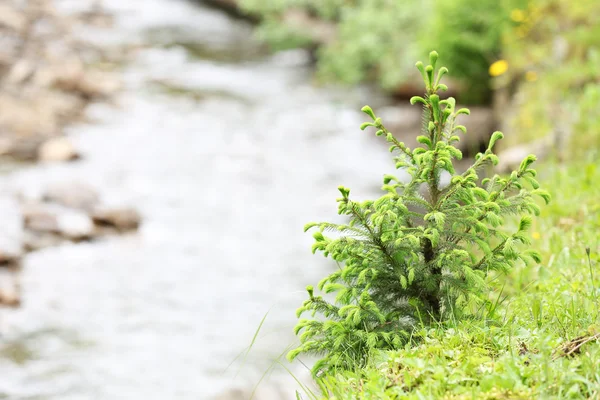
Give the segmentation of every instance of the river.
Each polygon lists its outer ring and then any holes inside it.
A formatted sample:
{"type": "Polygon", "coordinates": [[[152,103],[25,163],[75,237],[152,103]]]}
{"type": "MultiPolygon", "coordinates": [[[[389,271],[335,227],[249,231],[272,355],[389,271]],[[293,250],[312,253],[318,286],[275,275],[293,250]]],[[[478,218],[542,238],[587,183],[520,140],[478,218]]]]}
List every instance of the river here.
{"type": "MultiPolygon", "coordinates": [[[[0,175],[2,189],[33,193],[53,181],[85,181],[99,188],[106,203],[136,205],[145,219],[139,233],[88,243],[68,244],[32,253],[25,258],[21,281],[25,295],[21,309],[0,311],[0,399],[93,399],[209,399],[231,388],[252,388],[276,358],[294,341],[295,310],[305,297],[304,286],[315,283],[335,266],[310,252],[312,237],[301,230],[307,221],[336,219],[337,186],[343,184],[362,197],[373,194],[391,163],[383,145],[357,128],[364,119],[359,110],[362,105],[385,101],[368,90],[316,87],[306,53],[297,50],[269,56],[253,41],[251,26],[196,3],[176,0],[105,0],[104,4],[115,16],[115,26],[108,31],[90,30],[79,33],[110,46],[127,46],[137,48],[122,69],[124,88],[113,104],[93,104],[88,110],[89,123],[69,127],[68,133],[84,158],[74,163],[23,167],[0,175]],[[269,314],[245,362],[233,361],[249,345],[264,314],[269,314]]],[[[289,374],[280,367],[265,384],[284,388],[272,398],[295,399],[289,374]]],[[[58,0],[60,8],[67,10],[86,8],[92,1],[58,0]]],[[[294,364],[291,371],[306,377],[303,366],[294,364]]]]}

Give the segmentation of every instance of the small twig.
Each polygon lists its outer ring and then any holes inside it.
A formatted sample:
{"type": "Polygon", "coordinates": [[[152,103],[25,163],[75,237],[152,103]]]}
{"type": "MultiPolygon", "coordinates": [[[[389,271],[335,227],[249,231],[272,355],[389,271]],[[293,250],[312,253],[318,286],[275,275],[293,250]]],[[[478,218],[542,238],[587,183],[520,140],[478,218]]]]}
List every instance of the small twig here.
{"type": "Polygon", "coordinates": [[[553,355],[552,362],[561,357],[567,357],[572,355],[576,352],[578,352],[583,345],[592,341],[600,339],[600,333],[590,336],[586,336],[575,339],[562,346],[562,353],[557,354],[553,355]],[[571,348],[574,344],[575,346],[571,348]]]}

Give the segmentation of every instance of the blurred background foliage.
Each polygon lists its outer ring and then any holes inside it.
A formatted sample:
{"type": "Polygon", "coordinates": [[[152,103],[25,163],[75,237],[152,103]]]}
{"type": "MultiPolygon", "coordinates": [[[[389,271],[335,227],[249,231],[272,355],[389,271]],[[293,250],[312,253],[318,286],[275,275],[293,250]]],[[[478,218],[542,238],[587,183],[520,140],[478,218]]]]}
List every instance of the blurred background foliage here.
{"type": "Polygon", "coordinates": [[[591,147],[596,148],[600,145],[599,125],[600,119],[600,66],[600,26],[597,22],[600,14],[600,2],[584,0],[538,0],[529,2],[526,8],[513,8],[510,15],[515,25],[503,35],[503,54],[509,66],[506,75],[497,78],[497,87],[500,91],[510,86],[519,88],[513,95],[512,105],[514,116],[510,122],[512,141],[527,142],[551,135],[562,157],[579,157],[591,147]]]}
{"type": "Polygon", "coordinates": [[[321,45],[316,53],[320,79],[355,84],[366,81],[375,82],[392,93],[409,82],[418,88],[419,78],[414,73],[414,60],[425,59],[431,49],[442,49],[440,63],[448,66],[453,75],[461,84],[463,101],[469,103],[484,103],[490,101],[490,79],[488,68],[501,54],[501,35],[510,21],[508,8],[494,0],[353,0],[243,0],[241,4],[246,11],[260,16],[263,22],[259,28],[259,36],[277,50],[293,47],[321,45]],[[308,19],[316,19],[337,25],[334,34],[316,41],[310,35],[314,25],[305,24],[303,30],[296,24],[290,23],[289,12],[302,13],[308,19]]]}
{"type": "Polygon", "coordinates": [[[531,142],[544,138],[549,147],[560,150],[559,156],[578,155],[579,144],[599,146],[600,138],[596,128],[600,119],[600,111],[597,106],[600,95],[600,26],[597,22],[600,14],[600,2],[588,0],[296,0],[240,0],[243,11],[259,18],[258,36],[276,50],[303,47],[312,49],[317,67],[317,77],[322,82],[339,82],[353,85],[365,82],[374,83],[390,93],[404,97],[419,93],[419,77],[414,74],[414,60],[425,59],[430,50],[440,50],[440,64],[449,67],[452,83],[448,86],[460,88],[457,93],[451,93],[463,104],[493,105],[501,128],[509,133],[505,146],[531,142]],[[574,140],[564,140],[572,135],[574,140]]]}

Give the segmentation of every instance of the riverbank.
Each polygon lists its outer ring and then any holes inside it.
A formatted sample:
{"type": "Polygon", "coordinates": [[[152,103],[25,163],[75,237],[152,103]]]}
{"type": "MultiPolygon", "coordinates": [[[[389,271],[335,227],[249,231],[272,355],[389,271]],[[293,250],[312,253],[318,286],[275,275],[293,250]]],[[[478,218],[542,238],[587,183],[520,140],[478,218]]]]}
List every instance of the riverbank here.
{"type": "MultiPolygon", "coordinates": [[[[65,132],[66,127],[85,122],[85,112],[89,105],[98,102],[110,102],[121,86],[113,65],[119,60],[106,54],[111,50],[82,39],[81,29],[108,29],[111,24],[111,16],[98,6],[80,13],[68,14],[61,12],[51,0],[22,1],[10,0],[0,5],[0,35],[5,39],[0,52],[0,168],[5,174],[40,162],[42,166],[78,160],[82,156],[65,132]]],[[[90,184],[68,181],[58,182],[43,182],[35,195],[4,187],[0,193],[0,213],[3,223],[0,229],[0,268],[5,269],[0,280],[0,305],[17,306],[21,303],[21,287],[18,273],[24,256],[28,253],[69,241],[76,242],[93,240],[109,235],[138,229],[141,217],[132,207],[109,207],[102,203],[100,192],[90,184]]]]}
{"type": "Polygon", "coordinates": [[[67,16],[57,10],[52,0],[25,1],[9,0],[0,4],[0,34],[4,39],[0,54],[0,155],[4,160],[27,161],[33,160],[48,161],[66,161],[75,159],[79,156],[70,142],[62,136],[64,127],[74,122],[80,121],[87,106],[93,101],[109,99],[119,88],[118,77],[106,70],[115,60],[108,60],[103,49],[86,41],[74,33],[74,29],[85,26],[89,29],[110,26],[110,16],[99,8],[86,12],[67,16]]]}

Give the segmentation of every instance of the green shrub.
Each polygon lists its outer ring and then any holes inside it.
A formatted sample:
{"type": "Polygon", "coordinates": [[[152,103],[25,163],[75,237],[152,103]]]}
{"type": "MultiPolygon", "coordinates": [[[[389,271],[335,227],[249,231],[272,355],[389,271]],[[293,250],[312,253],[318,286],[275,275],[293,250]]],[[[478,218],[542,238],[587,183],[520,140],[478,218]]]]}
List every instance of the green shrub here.
{"type": "Polygon", "coordinates": [[[392,136],[369,106],[362,109],[373,121],[362,124],[361,129],[374,126],[378,136],[384,136],[391,145],[396,168],[409,174],[408,183],[389,175],[384,176],[383,195],[378,199],[359,202],[351,199],[349,189],[340,186],[339,214],[349,217],[348,224],[310,223],[305,229],[317,228],[313,252],[319,251],[338,262],[340,269],[319,282],[318,289],[335,295],[334,301],[315,295],[313,286],[307,288],[309,297],[299,309],[297,314],[310,313],[313,319],[300,319],[295,331],[300,337],[300,345],[287,355],[291,360],[303,353],[324,356],[314,365],[313,374],[318,375],[340,369],[355,369],[365,365],[371,352],[375,350],[401,348],[416,325],[474,314],[485,305],[488,283],[492,273],[506,273],[518,259],[526,262],[539,261],[539,255],[533,250],[521,250],[520,245],[530,245],[526,232],[532,221],[528,214],[538,214],[540,210],[532,195],[539,195],[548,203],[549,195],[540,189],[535,177],[537,172],[530,167],[536,158],[532,155],[524,159],[519,168],[506,178],[496,175],[479,183],[478,170],[487,165],[498,163],[498,158],[492,151],[494,144],[503,137],[499,131],[493,134],[486,151],[477,155],[473,164],[463,174],[456,174],[452,160],[462,158],[462,153],[453,145],[460,139],[455,133],[467,131],[463,126],[454,124],[457,115],[470,113],[467,109],[455,110],[455,99],[440,100],[439,92],[448,88],[439,80],[448,71],[444,66],[434,74],[438,54],[432,51],[429,66],[416,63],[426,85],[426,97],[413,97],[410,103],[424,106],[424,131],[417,141],[423,145],[412,150],[392,136]],[[524,214],[515,233],[507,234],[501,230],[505,216],[524,214]],[[450,183],[444,187],[440,181],[443,172],[451,175],[450,183]],[[335,236],[325,236],[324,232],[335,232],[335,236]]]}
{"type": "Polygon", "coordinates": [[[534,222],[531,229],[535,247],[542,252],[543,263],[536,265],[519,265],[495,286],[498,305],[483,318],[458,320],[414,332],[410,345],[398,350],[378,352],[366,367],[355,371],[344,371],[319,379],[322,397],[307,397],[342,400],[365,399],[486,399],[490,400],[523,399],[597,399],[600,395],[600,375],[597,370],[600,357],[600,282],[598,268],[600,264],[600,207],[596,182],[600,179],[600,170],[597,166],[598,149],[590,148],[587,155],[568,165],[544,164],[542,182],[548,182],[553,201],[534,222]],[[564,350],[574,352],[567,357],[564,350]],[[580,349],[573,351],[579,343],[580,349]]]}
{"type": "Polygon", "coordinates": [[[337,0],[241,0],[243,9],[262,18],[258,33],[259,37],[267,42],[276,50],[298,47],[312,47],[317,44],[321,45],[317,54],[318,75],[323,80],[354,84],[366,81],[375,81],[380,86],[391,91],[396,90],[400,85],[413,82],[413,60],[426,55],[430,48],[446,48],[448,53],[440,61],[454,72],[454,76],[461,82],[461,102],[476,103],[487,102],[490,98],[490,80],[487,67],[501,55],[501,35],[510,20],[502,2],[493,0],[357,0],[352,2],[337,0]],[[293,10],[303,12],[316,20],[328,22],[335,26],[336,37],[324,43],[314,43],[311,39],[311,32],[285,22],[285,15],[293,10]]]}

